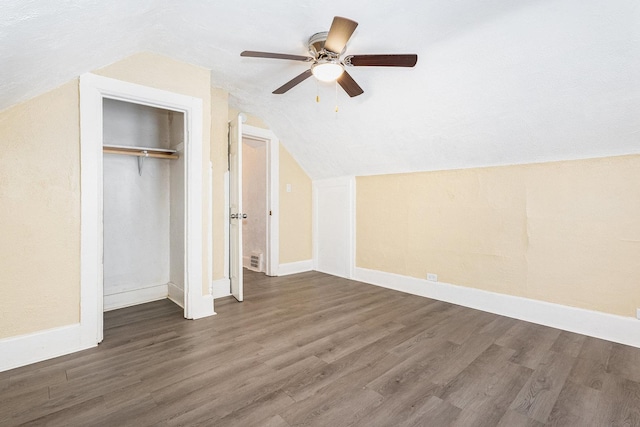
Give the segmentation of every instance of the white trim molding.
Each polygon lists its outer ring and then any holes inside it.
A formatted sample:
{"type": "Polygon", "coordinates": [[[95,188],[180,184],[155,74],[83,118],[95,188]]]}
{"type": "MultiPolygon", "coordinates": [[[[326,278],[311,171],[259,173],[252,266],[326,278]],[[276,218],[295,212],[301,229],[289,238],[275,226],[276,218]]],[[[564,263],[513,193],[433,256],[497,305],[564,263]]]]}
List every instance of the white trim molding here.
{"type": "Polygon", "coordinates": [[[65,326],[9,338],[0,339],[0,372],[8,370],[49,359],[96,346],[97,342],[87,343],[84,339],[80,324],[72,324],[74,325],[65,326]]]}
{"type": "Polygon", "coordinates": [[[184,309],[184,289],[178,286],[172,282],[168,282],[168,296],[167,298],[179,306],[184,309]]]}
{"type": "Polygon", "coordinates": [[[278,268],[278,276],[283,276],[311,271],[313,271],[313,260],[303,260],[305,261],[292,262],[290,263],[280,264],[278,268]]]}
{"type": "Polygon", "coordinates": [[[104,311],[108,311],[131,306],[159,300],[166,299],[169,293],[169,289],[168,284],[162,284],[160,285],[150,286],[143,288],[120,292],[109,295],[104,295],[104,311]]]}
{"type": "Polygon", "coordinates": [[[640,348],[640,321],[632,317],[626,317],[541,301],[440,282],[436,282],[385,272],[355,267],[355,280],[411,294],[430,298],[530,322],[615,342],[640,348]]]}
{"type": "Polygon", "coordinates": [[[230,288],[230,279],[227,277],[221,279],[213,280],[210,286],[210,292],[213,299],[230,296],[231,295],[230,288]]]}

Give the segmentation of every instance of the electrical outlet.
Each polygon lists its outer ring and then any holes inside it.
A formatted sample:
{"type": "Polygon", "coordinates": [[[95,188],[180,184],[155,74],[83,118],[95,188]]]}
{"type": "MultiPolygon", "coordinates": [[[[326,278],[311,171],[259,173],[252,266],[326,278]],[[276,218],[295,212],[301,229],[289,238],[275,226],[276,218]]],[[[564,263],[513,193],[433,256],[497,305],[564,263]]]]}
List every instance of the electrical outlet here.
{"type": "Polygon", "coordinates": [[[429,273],[427,273],[427,280],[431,281],[436,282],[438,281],[438,277],[437,274],[429,273]]]}

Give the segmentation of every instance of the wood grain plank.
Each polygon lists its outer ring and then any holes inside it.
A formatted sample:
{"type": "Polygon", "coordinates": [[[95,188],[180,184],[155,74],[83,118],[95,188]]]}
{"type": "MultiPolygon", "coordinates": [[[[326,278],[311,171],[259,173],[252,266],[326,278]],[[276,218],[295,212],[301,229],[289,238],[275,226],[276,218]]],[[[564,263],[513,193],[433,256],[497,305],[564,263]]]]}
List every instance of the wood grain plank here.
{"type": "Polygon", "coordinates": [[[181,309],[169,301],[159,301],[105,313],[105,342],[92,349],[0,373],[0,425],[233,425],[289,427],[294,425],[429,426],[518,426],[567,425],[594,426],[640,425],[640,350],[433,300],[314,272],[276,278],[248,271],[245,275],[245,302],[239,304],[232,298],[215,300],[217,316],[195,321],[184,320],[181,309]]]}

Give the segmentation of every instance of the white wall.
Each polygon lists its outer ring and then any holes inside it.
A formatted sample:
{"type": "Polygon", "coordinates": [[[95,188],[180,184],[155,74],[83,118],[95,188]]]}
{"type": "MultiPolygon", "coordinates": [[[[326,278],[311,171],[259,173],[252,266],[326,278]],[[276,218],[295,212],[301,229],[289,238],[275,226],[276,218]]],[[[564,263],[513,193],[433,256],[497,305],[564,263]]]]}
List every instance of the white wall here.
{"type": "Polygon", "coordinates": [[[263,260],[262,271],[264,271],[266,252],[267,212],[267,194],[266,145],[263,141],[259,141],[248,138],[243,138],[243,210],[248,216],[243,222],[243,264],[245,268],[250,268],[250,257],[252,252],[259,252],[263,254],[263,260]]]}
{"type": "MultiPolygon", "coordinates": [[[[104,187],[104,305],[106,310],[166,297],[168,293],[167,284],[172,280],[180,289],[184,289],[184,210],[184,174],[183,160],[144,159],[142,175],[138,173],[137,157],[108,154],[103,157],[104,187]],[[172,181],[172,172],[179,178],[172,181]]],[[[170,112],[140,105],[110,100],[104,100],[104,140],[106,144],[169,148],[171,138],[170,121],[178,122],[178,133],[182,133],[182,115],[176,115],[176,121],[170,112]]]]}
{"type": "Polygon", "coordinates": [[[314,246],[314,269],[325,273],[348,278],[353,276],[352,266],[354,261],[354,252],[355,248],[354,237],[354,179],[350,177],[313,181],[313,224],[314,246]]]}

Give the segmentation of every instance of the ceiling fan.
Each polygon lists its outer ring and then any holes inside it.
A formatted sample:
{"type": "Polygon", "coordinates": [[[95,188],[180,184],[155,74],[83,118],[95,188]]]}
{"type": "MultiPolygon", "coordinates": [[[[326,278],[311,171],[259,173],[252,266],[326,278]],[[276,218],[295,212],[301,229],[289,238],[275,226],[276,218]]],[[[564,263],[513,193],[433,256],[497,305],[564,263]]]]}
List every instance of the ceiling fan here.
{"type": "Polygon", "coordinates": [[[367,55],[348,55],[340,59],[344,52],[347,44],[358,24],[354,21],[343,17],[335,16],[329,31],[316,33],[309,38],[308,44],[309,56],[252,51],[243,51],[240,56],[292,60],[312,63],[310,68],[272,92],[276,94],[283,94],[311,76],[315,76],[318,80],[330,82],[336,80],[351,98],[357,96],[365,92],[346,71],[345,67],[372,66],[405,67],[414,67],[417,61],[417,54],[389,54],[367,55]]]}

